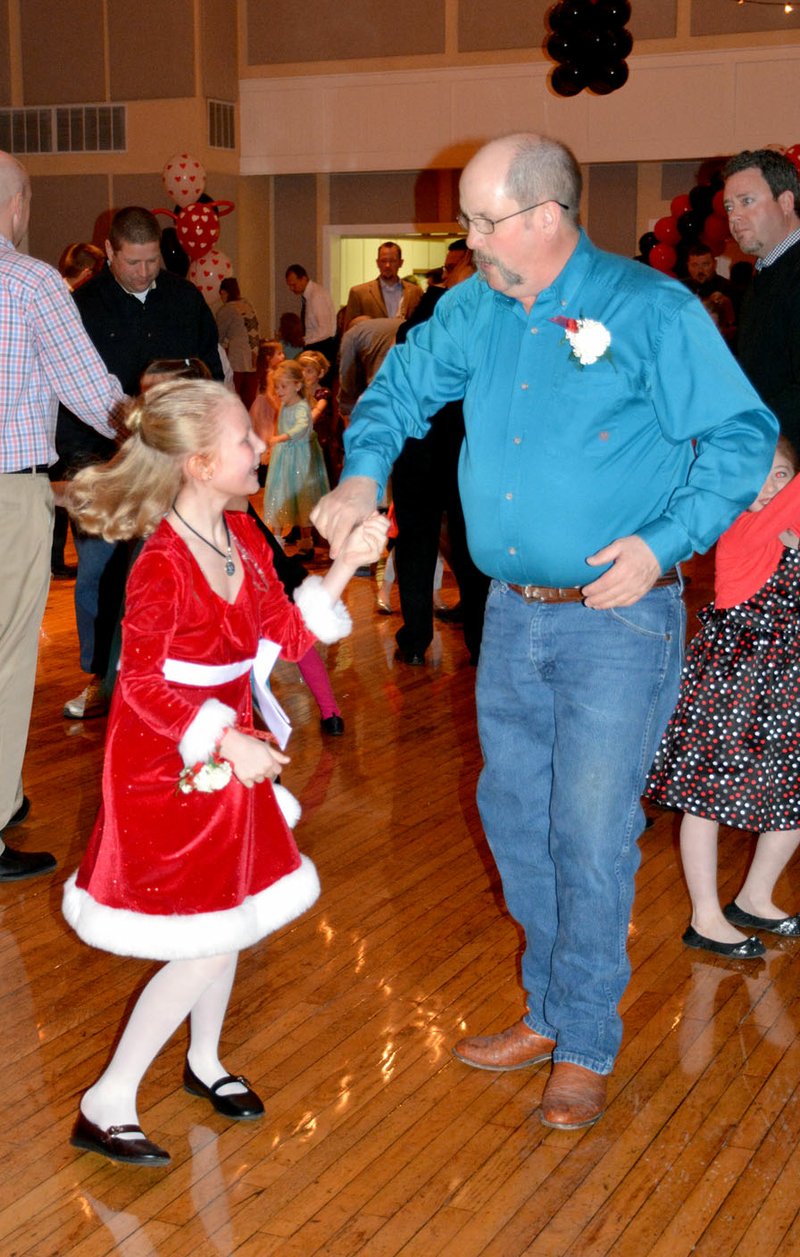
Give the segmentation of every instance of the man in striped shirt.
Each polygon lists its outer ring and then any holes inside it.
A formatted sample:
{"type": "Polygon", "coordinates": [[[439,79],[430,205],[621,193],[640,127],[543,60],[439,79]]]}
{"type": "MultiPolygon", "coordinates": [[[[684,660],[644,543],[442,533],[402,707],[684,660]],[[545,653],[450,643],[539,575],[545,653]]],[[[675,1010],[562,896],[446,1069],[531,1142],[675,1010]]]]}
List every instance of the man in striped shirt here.
{"type": "Polygon", "coordinates": [[[53,501],[47,470],[56,461],[54,438],[58,398],[104,435],[115,437],[109,418],[124,397],[117,378],[109,375],[84,329],[70,294],[55,268],[16,251],[29,223],[31,192],[28,174],[11,155],[0,152],[0,532],[4,552],[0,599],[0,882],[13,881],[51,871],[56,861],[50,853],[14,851],[3,842],[6,830],[24,821],[30,806],[23,793],[21,773],[28,733],[36,669],[39,632],[49,586],[53,501]]]}

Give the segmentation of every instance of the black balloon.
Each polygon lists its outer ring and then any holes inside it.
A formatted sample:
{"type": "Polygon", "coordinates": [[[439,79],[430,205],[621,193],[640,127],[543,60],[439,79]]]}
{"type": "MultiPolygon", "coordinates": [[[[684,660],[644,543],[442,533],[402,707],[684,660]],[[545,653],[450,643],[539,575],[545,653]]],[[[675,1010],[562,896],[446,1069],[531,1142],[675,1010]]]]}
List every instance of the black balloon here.
{"type": "Polygon", "coordinates": [[[546,46],[547,54],[554,60],[558,62],[572,62],[582,60],[585,46],[585,39],[583,34],[577,31],[569,30],[552,34],[547,41],[546,46]]]}
{"type": "Polygon", "coordinates": [[[588,85],[590,91],[598,95],[605,95],[617,90],[623,86],[627,80],[629,72],[627,64],[623,62],[601,66],[594,72],[588,85]]]}
{"type": "Polygon", "coordinates": [[[587,84],[587,73],[585,67],[578,63],[570,62],[569,63],[557,65],[554,69],[551,76],[551,85],[556,94],[565,97],[571,97],[577,95],[587,84]]]}
{"type": "Polygon", "coordinates": [[[633,49],[633,39],[629,31],[623,28],[622,30],[609,31],[607,36],[608,40],[608,59],[612,61],[624,61],[633,49]]]}
{"type": "Polygon", "coordinates": [[[659,243],[657,236],[651,231],[643,234],[639,239],[638,246],[641,253],[645,260],[649,257],[649,253],[654,246],[659,243]]]}
{"type": "Polygon", "coordinates": [[[547,19],[552,30],[557,31],[575,30],[581,27],[591,19],[592,11],[594,6],[587,0],[562,0],[547,14],[547,19]]]}
{"type": "Polygon", "coordinates": [[[190,260],[180,244],[174,227],[167,227],[162,231],[160,246],[165,268],[172,273],[185,278],[189,270],[190,260]]]}
{"type": "Polygon", "coordinates": [[[594,6],[597,20],[602,20],[613,26],[624,27],[630,19],[631,13],[631,6],[628,0],[599,0],[598,4],[594,6]]]}
{"type": "Polygon", "coordinates": [[[677,218],[677,228],[683,240],[688,243],[694,241],[699,235],[703,225],[704,219],[693,210],[687,210],[677,218]]]}
{"type": "Polygon", "coordinates": [[[705,217],[711,212],[714,191],[710,186],[704,185],[698,185],[691,189],[689,193],[689,200],[693,210],[705,217]]]}

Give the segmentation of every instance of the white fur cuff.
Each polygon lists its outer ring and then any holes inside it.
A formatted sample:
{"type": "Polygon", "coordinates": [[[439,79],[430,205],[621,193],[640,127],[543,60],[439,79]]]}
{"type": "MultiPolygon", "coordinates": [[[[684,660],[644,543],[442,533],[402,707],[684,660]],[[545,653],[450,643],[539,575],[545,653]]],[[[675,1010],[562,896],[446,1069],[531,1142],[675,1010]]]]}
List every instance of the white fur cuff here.
{"type": "Polygon", "coordinates": [[[276,801],[287,825],[291,829],[295,828],[302,813],[301,805],[295,796],[281,784],[273,782],[273,790],[276,801]]]}
{"type": "Polygon", "coordinates": [[[205,701],[185,731],[178,745],[178,749],[184,764],[188,767],[207,761],[211,756],[218,740],[225,729],[235,724],[236,718],[236,711],[214,697],[205,701]]]}
{"type": "Polygon", "coordinates": [[[293,596],[307,626],[322,643],[331,644],[350,634],[352,630],[352,620],[343,602],[340,600],[333,604],[330,597],[322,587],[322,577],[312,574],[295,591],[293,596]]]}

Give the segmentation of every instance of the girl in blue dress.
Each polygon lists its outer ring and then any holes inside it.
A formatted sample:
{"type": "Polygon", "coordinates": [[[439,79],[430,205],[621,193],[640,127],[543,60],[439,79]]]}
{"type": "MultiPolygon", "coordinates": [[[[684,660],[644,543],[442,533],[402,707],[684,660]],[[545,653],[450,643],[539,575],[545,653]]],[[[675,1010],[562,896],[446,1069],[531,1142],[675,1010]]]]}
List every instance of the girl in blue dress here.
{"type": "Polygon", "coordinates": [[[279,538],[284,537],[296,526],[300,529],[301,540],[299,554],[306,558],[313,558],[313,549],[310,513],[316,504],[329,490],[329,483],[320,446],[313,428],[312,412],[302,368],[295,361],[285,361],[274,372],[274,388],[280,403],[277,431],[269,439],[271,452],[264,499],[264,518],[267,525],[279,538]]]}

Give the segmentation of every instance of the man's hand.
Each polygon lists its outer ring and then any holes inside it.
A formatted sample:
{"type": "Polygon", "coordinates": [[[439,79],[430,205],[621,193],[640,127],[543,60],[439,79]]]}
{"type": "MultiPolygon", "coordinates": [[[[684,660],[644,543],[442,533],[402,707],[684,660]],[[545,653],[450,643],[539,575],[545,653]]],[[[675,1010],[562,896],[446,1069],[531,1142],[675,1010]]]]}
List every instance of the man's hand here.
{"type": "Polygon", "coordinates": [[[377,483],[369,477],[355,476],[341,482],[335,489],[323,497],[312,510],[310,520],[319,533],[329,541],[331,557],[335,559],[353,529],[364,522],[375,510],[377,495],[377,483]]]}
{"type": "Polygon", "coordinates": [[[589,565],[596,566],[612,563],[611,567],[596,580],[582,588],[586,606],[593,609],[606,609],[630,605],[636,602],[647,593],[661,574],[660,566],[653,552],[644,540],[635,534],[614,541],[586,560],[589,565]]]}

